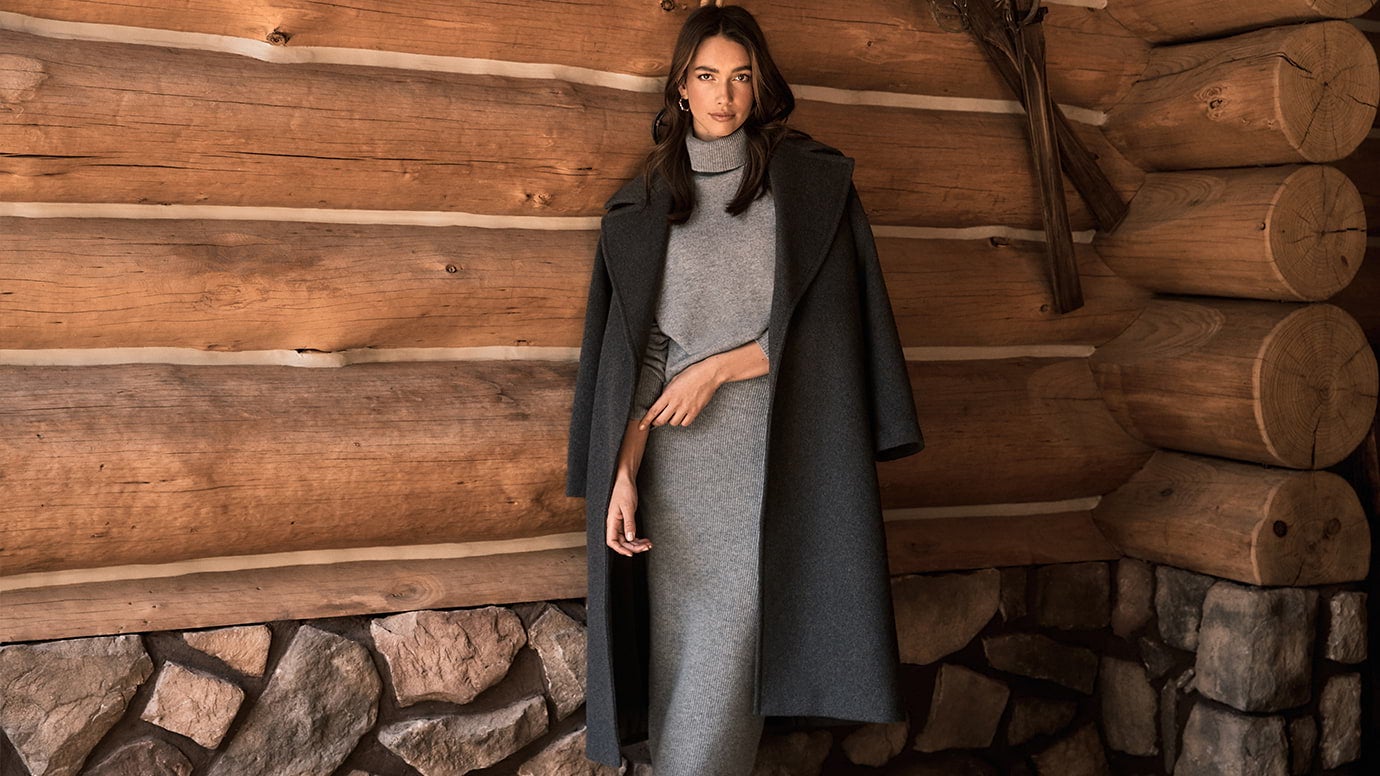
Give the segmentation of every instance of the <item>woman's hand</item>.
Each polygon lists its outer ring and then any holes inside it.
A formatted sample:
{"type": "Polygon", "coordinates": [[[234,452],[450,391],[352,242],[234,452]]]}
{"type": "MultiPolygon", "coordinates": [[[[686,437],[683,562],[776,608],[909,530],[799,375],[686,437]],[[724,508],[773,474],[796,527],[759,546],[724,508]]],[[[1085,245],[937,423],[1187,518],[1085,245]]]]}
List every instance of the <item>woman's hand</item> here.
{"type": "Polygon", "coordinates": [[[635,553],[647,550],[652,546],[650,540],[644,537],[634,539],[636,532],[635,516],[638,498],[636,484],[631,478],[620,475],[615,478],[606,523],[606,545],[621,554],[630,557],[635,553]]]}
{"type": "Polygon", "coordinates": [[[688,426],[710,401],[723,381],[719,360],[715,355],[689,365],[671,379],[640,421],[640,427],[670,425],[688,426]]]}

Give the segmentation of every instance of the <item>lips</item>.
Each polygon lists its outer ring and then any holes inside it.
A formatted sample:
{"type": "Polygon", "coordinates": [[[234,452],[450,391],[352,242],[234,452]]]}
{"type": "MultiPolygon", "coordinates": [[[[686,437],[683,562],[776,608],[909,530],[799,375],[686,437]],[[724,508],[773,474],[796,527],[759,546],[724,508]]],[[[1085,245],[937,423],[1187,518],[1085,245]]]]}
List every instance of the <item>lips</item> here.
{"type": "Polygon", "coordinates": [[[733,119],[733,114],[719,114],[711,113],[710,116],[712,118],[719,121],[727,121],[733,119]]]}

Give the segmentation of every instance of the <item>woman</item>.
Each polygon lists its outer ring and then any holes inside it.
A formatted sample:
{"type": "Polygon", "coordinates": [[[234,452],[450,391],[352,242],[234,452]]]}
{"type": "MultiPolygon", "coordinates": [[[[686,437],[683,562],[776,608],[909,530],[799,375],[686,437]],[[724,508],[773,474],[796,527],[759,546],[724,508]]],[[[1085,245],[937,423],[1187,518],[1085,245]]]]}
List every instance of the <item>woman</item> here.
{"type": "Polygon", "coordinates": [[[795,104],[753,17],[740,7],[702,6],[687,17],[676,43],[665,93],[667,121],[640,174],[609,200],[592,278],[570,436],[568,496],[601,495],[588,501],[589,613],[588,756],[610,765],[619,765],[618,746],[646,736],[657,775],[750,773],[766,713],[886,722],[903,718],[896,678],[898,665],[874,462],[911,454],[923,446],[902,354],[866,220],[851,183],[852,160],[784,125],[795,104]]]}

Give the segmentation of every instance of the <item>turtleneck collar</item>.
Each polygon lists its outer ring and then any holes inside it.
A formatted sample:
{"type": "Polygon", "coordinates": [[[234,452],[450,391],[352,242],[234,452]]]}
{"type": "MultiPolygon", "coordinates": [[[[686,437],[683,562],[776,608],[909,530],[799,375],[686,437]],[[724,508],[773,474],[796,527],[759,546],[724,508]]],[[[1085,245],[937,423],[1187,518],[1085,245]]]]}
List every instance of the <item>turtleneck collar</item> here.
{"type": "Polygon", "coordinates": [[[709,141],[700,140],[694,135],[693,130],[686,132],[686,145],[692,169],[697,172],[723,172],[737,168],[746,162],[747,140],[745,132],[741,124],[735,131],[726,136],[709,141]]]}

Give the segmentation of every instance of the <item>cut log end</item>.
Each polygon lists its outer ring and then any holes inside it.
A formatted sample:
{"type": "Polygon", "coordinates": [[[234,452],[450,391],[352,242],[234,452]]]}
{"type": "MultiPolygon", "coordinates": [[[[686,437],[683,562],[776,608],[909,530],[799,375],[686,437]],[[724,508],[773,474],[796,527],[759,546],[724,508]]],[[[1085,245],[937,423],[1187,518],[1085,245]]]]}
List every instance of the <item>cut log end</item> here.
{"type": "Polygon", "coordinates": [[[1334,21],[1300,26],[1281,41],[1279,56],[1279,96],[1283,130],[1303,160],[1325,162],[1347,156],[1364,140],[1375,117],[1380,95],[1380,74],[1377,70],[1377,54],[1362,32],[1348,22],[1334,21]]]}
{"type": "Polygon", "coordinates": [[[1264,440],[1274,456],[1285,465],[1298,468],[1321,468],[1338,462],[1359,444],[1376,411],[1377,362],[1363,331],[1351,316],[1332,304],[1304,306],[1281,321],[1263,343],[1258,368],[1259,417],[1264,440]]]}

